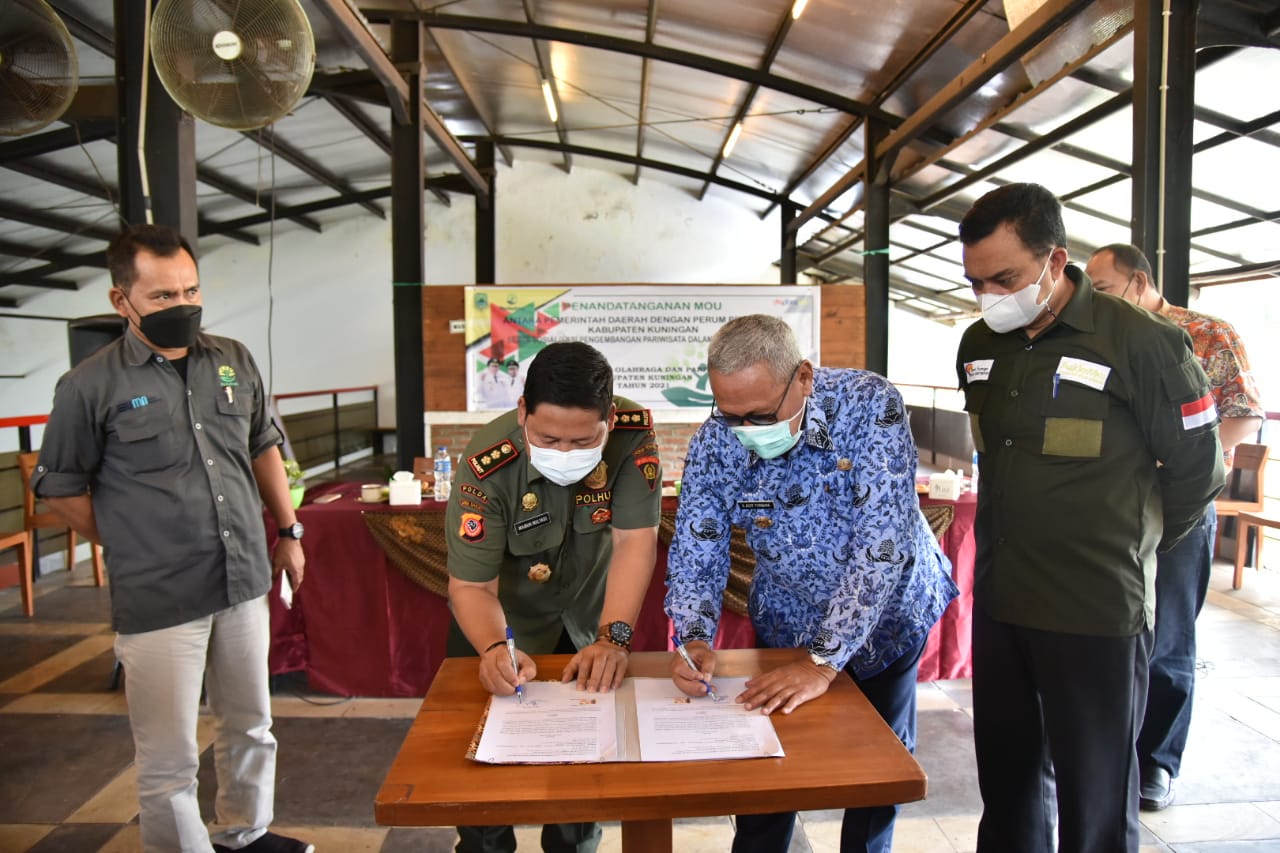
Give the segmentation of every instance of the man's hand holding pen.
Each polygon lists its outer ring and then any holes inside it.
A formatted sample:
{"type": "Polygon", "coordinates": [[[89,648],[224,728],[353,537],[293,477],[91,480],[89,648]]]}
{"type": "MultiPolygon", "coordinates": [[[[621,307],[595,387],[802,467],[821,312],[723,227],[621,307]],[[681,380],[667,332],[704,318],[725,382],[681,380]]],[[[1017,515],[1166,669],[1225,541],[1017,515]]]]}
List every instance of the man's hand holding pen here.
{"type": "Polygon", "coordinates": [[[708,695],[711,691],[711,682],[715,667],[715,653],[705,641],[695,640],[682,645],[684,653],[672,656],[671,673],[674,684],[685,694],[697,697],[708,695]],[[695,666],[689,664],[690,659],[695,666]]]}
{"type": "Polygon", "coordinates": [[[482,686],[491,693],[498,696],[509,696],[515,694],[517,687],[533,680],[536,676],[536,665],[528,655],[518,649],[514,652],[518,669],[514,666],[504,638],[489,646],[481,655],[479,675],[482,686]]]}

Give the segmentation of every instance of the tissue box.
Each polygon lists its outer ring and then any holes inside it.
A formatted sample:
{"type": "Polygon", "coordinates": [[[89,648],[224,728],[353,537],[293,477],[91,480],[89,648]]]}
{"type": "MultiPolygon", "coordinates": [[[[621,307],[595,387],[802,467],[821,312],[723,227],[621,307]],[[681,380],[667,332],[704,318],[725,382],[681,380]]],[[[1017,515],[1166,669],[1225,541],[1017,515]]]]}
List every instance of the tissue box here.
{"type": "Polygon", "coordinates": [[[414,478],[412,472],[397,472],[392,476],[389,486],[389,505],[420,505],[422,498],[422,485],[420,481],[414,478]]]}
{"type": "Polygon", "coordinates": [[[958,500],[961,492],[961,478],[951,472],[930,475],[928,495],[930,499],[947,500],[958,500]]]}

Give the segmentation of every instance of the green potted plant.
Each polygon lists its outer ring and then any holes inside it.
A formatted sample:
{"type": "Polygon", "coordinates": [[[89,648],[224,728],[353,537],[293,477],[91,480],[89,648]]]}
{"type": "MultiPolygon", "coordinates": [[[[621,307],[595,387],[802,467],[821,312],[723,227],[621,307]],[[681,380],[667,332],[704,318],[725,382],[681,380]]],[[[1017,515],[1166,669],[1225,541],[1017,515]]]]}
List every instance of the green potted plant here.
{"type": "Polygon", "coordinates": [[[298,508],[302,503],[305,493],[306,486],[303,480],[303,471],[296,459],[288,458],[283,463],[289,486],[293,508],[298,508]]]}

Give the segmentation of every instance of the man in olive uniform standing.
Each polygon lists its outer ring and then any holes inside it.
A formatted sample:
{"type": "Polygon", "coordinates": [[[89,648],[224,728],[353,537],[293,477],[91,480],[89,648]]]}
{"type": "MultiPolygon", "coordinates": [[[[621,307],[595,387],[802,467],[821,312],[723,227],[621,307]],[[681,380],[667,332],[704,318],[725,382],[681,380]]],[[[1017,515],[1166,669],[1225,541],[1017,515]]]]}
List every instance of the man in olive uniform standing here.
{"type": "Polygon", "coordinates": [[[977,512],[973,629],[973,717],[978,779],[984,806],[976,840],[978,853],[1136,853],[1139,847],[1137,733],[1143,714],[1153,618],[1156,552],[1170,549],[1195,526],[1225,481],[1210,386],[1185,332],[1115,297],[1096,292],[1085,274],[1069,264],[1060,202],[1037,184],[1008,184],[980,198],[960,223],[964,267],[983,315],[962,336],[956,366],[982,468],[977,512]]]}
{"type": "MultiPolygon", "coordinates": [[[[632,631],[654,568],[661,495],[661,468],[649,411],[613,394],[613,369],[597,350],[581,342],[550,344],[531,363],[517,407],[481,428],[470,442],[455,480],[446,515],[450,605],[454,615],[447,652],[450,656],[481,654],[480,680],[495,695],[508,696],[537,673],[529,654],[575,653],[561,677],[593,692],[618,687],[626,671],[632,631]],[[507,626],[514,630],[519,671],[513,668],[505,643],[507,626]]],[[[545,825],[541,842],[546,853],[593,853],[601,833],[595,823],[545,825]]],[[[516,850],[514,832],[510,826],[459,827],[458,853],[516,850]]]]}

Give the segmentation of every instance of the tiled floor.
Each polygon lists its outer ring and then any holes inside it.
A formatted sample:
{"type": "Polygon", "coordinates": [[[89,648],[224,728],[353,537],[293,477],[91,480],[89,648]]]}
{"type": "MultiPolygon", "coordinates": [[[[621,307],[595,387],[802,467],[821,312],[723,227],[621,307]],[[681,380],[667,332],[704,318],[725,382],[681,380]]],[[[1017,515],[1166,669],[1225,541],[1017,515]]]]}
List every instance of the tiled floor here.
{"type": "MultiPolygon", "coordinates": [[[[37,583],[36,620],[22,618],[16,589],[0,590],[0,852],[126,853],[139,849],[131,742],[122,693],[108,690],[113,661],[106,589],[93,588],[86,564],[73,573],[57,572],[37,583]]],[[[1229,568],[1220,564],[1200,626],[1201,671],[1192,734],[1174,807],[1144,817],[1144,851],[1280,851],[1280,572],[1248,573],[1243,591],[1229,590],[1229,568]]],[[[280,748],[277,787],[277,829],[311,839],[322,853],[366,851],[451,851],[456,835],[451,829],[386,829],[372,822],[372,799],[417,707],[417,700],[345,699],[313,694],[286,680],[278,685],[274,705],[280,748]]],[[[920,685],[919,758],[931,778],[929,798],[902,809],[894,849],[900,853],[948,853],[973,850],[980,801],[976,791],[968,683],[956,681],[920,685]]],[[[733,829],[728,817],[678,821],[674,849],[680,853],[728,850],[733,829]]],[[[839,814],[835,812],[804,812],[790,853],[838,851],[839,814]]],[[[202,725],[200,736],[206,747],[199,785],[206,816],[212,813],[211,730],[202,725]]],[[[606,825],[602,852],[621,849],[618,825],[606,825]]],[[[521,850],[538,850],[536,827],[518,830],[521,850]]]]}

